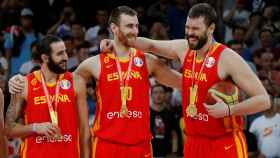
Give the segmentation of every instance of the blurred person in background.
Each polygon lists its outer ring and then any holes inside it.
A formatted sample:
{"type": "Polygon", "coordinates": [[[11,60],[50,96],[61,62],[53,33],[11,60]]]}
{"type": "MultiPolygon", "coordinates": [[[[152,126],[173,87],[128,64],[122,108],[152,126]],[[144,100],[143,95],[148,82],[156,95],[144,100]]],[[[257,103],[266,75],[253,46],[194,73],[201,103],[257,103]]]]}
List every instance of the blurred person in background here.
{"type": "Polygon", "coordinates": [[[20,23],[20,14],[21,10],[25,4],[25,1],[19,0],[2,0],[0,3],[0,20],[1,18],[0,26],[0,30],[4,29],[13,25],[19,25],[20,23]]]}
{"type": "Polygon", "coordinates": [[[252,61],[248,60],[247,60],[243,57],[246,56],[246,52],[244,52],[245,48],[244,47],[244,43],[240,41],[236,40],[232,40],[228,42],[227,45],[229,47],[237,53],[242,57],[244,58],[244,59],[250,67],[255,73],[257,72],[256,67],[256,66],[252,61]]]}
{"type": "Polygon", "coordinates": [[[28,61],[22,64],[19,70],[19,74],[20,73],[24,75],[28,74],[29,73],[33,70],[34,70],[35,67],[40,68],[40,56],[37,49],[38,41],[34,41],[31,45],[31,50],[32,52],[31,56],[31,60],[28,61]]]}
{"type": "Polygon", "coordinates": [[[47,34],[52,34],[57,35],[62,38],[62,37],[67,36],[71,36],[71,25],[75,20],[76,22],[76,13],[73,8],[72,6],[66,5],[62,10],[60,14],[60,17],[58,21],[52,26],[48,29],[47,34]]]}
{"type": "Polygon", "coordinates": [[[21,65],[31,59],[31,44],[35,41],[41,39],[42,35],[34,29],[33,24],[33,19],[34,15],[33,11],[28,8],[25,8],[21,10],[21,16],[20,20],[21,22],[20,26],[16,26],[14,25],[8,28],[4,46],[5,48],[5,53],[8,60],[9,58],[10,66],[10,71],[11,75],[18,73],[19,70],[21,65]]]}
{"type": "Polygon", "coordinates": [[[171,155],[175,156],[177,155],[178,147],[178,136],[176,130],[177,129],[178,129],[175,118],[173,114],[168,108],[172,105],[167,105],[166,102],[166,87],[162,85],[158,84],[152,86],[151,91],[152,98],[151,111],[150,123],[151,129],[153,136],[152,143],[153,149],[153,153],[156,158],[163,158],[171,155]]]}
{"type": "Polygon", "coordinates": [[[263,114],[263,115],[255,119],[251,125],[249,131],[257,136],[258,147],[260,151],[260,156],[262,156],[266,158],[279,158],[280,156],[279,145],[280,147],[280,114],[277,113],[276,108],[277,110],[277,106],[273,101],[274,97],[271,97],[272,101],[271,100],[272,105],[270,109],[266,110],[263,114]]]}
{"type": "Polygon", "coordinates": [[[85,28],[80,22],[76,21],[72,23],[71,26],[71,35],[73,38],[73,42],[75,48],[78,44],[79,45],[85,41],[85,28]]]}
{"type": "Polygon", "coordinates": [[[97,43],[97,45],[93,45],[91,42],[90,46],[90,50],[89,50],[91,55],[94,55],[92,56],[100,54],[100,52],[99,45],[101,40],[110,38],[110,30],[109,32],[107,28],[102,28],[98,31],[97,36],[97,38],[95,42],[97,43]]]}
{"type": "Polygon", "coordinates": [[[76,56],[75,57],[77,61],[77,65],[72,67],[72,68],[69,69],[70,72],[76,71],[75,70],[78,66],[81,63],[85,60],[90,56],[90,51],[89,53],[90,47],[90,43],[86,41],[83,42],[76,46],[75,51],[76,56]]]}
{"type": "Polygon", "coordinates": [[[96,48],[97,51],[99,46],[98,36],[98,32],[103,29],[106,29],[109,33],[109,38],[111,38],[112,40],[113,36],[112,33],[108,24],[108,12],[107,10],[103,8],[98,8],[95,13],[95,17],[96,25],[92,26],[93,27],[88,28],[85,34],[85,40],[89,42],[90,42],[92,47],[96,48]]]}
{"type": "Polygon", "coordinates": [[[228,42],[231,38],[232,40],[231,31],[232,33],[232,28],[237,27],[241,27],[248,28],[249,24],[249,18],[250,12],[246,10],[245,6],[247,1],[245,0],[236,0],[236,2],[232,8],[224,11],[223,16],[224,21],[226,25],[225,28],[225,41],[228,42]]]}

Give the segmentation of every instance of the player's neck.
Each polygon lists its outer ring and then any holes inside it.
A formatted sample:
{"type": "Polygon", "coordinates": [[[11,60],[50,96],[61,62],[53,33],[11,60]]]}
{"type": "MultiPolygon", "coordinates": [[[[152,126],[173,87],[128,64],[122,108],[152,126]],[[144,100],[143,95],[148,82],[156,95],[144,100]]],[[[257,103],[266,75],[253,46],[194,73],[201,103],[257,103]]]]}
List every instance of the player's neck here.
{"type": "Polygon", "coordinates": [[[129,53],[130,48],[122,44],[123,43],[118,40],[114,40],[114,48],[115,48],[114,50],[115,52],[118,57],[128,57],[130,52],[129,53]]]}
{"type": "Polygon", "coordinates": [[[212,48],[215,42],[215,39],[214,41],[213,37],[209,38],[208,37],[208,41],[206,43],[201,49],[197,50],[197,55],[201,57],[205,57],[208,52],[211,48],[211,46],[212,48]]]}
{"type": "Polygon", "coordinates": [[[55,73],[50,70],[46,64],[42,64],[41,71],[43,74],[44,78],[46,82],[47,83],[51,83],[56,82],[57,78],[58,78],[59,74],[55,73]]]}

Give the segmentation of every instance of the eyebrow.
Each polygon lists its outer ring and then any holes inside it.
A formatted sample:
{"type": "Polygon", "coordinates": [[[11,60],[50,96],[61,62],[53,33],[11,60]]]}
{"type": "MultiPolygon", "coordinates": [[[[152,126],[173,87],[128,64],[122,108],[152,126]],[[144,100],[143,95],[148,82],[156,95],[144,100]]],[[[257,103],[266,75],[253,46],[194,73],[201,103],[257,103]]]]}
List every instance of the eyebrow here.
{"type": "Polygon", "coordinates": [[[61,50],[56,53],[58,54],[62,54],[60,53],[66,52],[66,49],[62,50],[61,50]]]}

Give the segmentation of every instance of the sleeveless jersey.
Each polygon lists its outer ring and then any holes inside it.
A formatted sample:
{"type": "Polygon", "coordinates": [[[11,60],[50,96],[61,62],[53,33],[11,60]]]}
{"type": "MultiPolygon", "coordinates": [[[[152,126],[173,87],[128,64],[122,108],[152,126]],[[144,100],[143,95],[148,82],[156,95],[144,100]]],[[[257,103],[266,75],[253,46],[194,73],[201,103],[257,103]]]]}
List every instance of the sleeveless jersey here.
{"type": "MultiPolygon", "coordinates": [[[[61,131],[61,137],[57,138],[48,138],[45,136],[34,134],[29,136],[25,138],[24,142],[21,147],[21,157],[26,158],[50,158],[48,157],[57,158],[65,157],[70,158],[79,158],[78,128],[77,118],[76,101],[72,75],[70,72],[66,72],[60,79],[59,94],[57,107],[58,119],[58,125],[61,131]]],[[[25,106],[24,112],[25,124],[39,123],[46,122],[51,122],[51,119],[49,113],[48,105],[41,81],[40,71],[36,71],[27,75],[28,87],[28,93],[27,100],[25,106]]],[[[53,86],[47,86],[48,92],[49,90],[50,100],[54,103],[56,84],[53,86]]]]}
{"type": "Polygon", "coordinates": [[[242,130],[243,126],[243,122],[242,117],[238,116],[233,116],[222,118],[217,119],[209,115],[208,114],[203,104],[208,92],[208,89],[213,85],[221,80],[218,75],[218,64],[220,56],[222,51],[227,47],[219,43],[217,43],[208,52],[212,52],[208,57],[205,62],[204,67],[200,75],[198,75],[203,62],[204,61],[197,61],[196,59],[195,66],[195,74],[196,82],[198,85],[198,89],[196,106],[198,112],[196,116],[192,117],[187,116],[186,109],[189,104],[190,92],[190,88],[192,85],[192,70],[194,51],[188,50],[187,54],[184,60],[183,71],[183,113],[185,120],[185,131],[187,135],[200,135],[212,137],[223,135],[231,131],[238,130],[242,130]]]}
{"type": "MultiPolygon", "coordinates": [[[[127,100],[128,116],[123,118],[120,114],[121,104],[120,81],[115,57],[113,54],[105,53],[100,53],[100,60],[101,70],[99,80],[97,84],[97,103],[96,116],[93,128],[93,132],[95,136],[101,139],[117,143],[132,145],[146,141],[151,141],[150,125],[149,96],[150,82],[149,84],[147,65],[144,53],[136,49],[132,49],[133,56],[130,77],[128,84],[128,93],[127,100]]],[[[123,79],[127,74],[129,62],[120,61],[123,79]]]]}

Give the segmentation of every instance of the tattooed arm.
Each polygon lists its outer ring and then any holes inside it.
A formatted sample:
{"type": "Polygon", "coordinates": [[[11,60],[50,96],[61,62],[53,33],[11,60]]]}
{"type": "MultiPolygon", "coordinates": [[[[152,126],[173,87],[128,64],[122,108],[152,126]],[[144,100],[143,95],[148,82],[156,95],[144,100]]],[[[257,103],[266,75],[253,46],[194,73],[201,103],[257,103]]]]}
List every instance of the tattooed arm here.
{"type": "Polygon", "coordinates": [[[24,115],[24,103],[27,97],[26,95],[27,93],[27,82],[25,79],[24,83],[25,85],[22,93],[18,94],[12,94],[11,97],[10,103],[7,110],[5,124],[5,129],[7,137],[25,137],[33,134],[44,135],[51,137],[58,133],[59,129],[54,125],[49,122],[39,123],[27,124],[23,124],[19,123],[19,119],[23,117],[24,115]]]}
{"type": "Polygon", "coordinates": [[[24,137],[33,133],[32,131],[32,127],[33,126],[29,125],[26,126],[19,123],[19,119],[23,116],[24,107],[23,102],[24,104],[24,98],[19,95],[21,94],[12,94],[11,97],[10,103],[7,110],[6,114],[5,125],[6,131],[6,135],[9,137],[24,137]]]}

